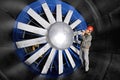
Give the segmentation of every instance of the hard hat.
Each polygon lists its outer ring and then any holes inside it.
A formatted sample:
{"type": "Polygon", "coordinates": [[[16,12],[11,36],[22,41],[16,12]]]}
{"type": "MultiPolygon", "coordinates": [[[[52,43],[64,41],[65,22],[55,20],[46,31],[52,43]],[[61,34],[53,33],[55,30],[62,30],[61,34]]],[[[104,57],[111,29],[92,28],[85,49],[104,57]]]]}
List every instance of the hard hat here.
{"type": "Polygon", "coordinates": [[[94,30],[93,26],[89,26],[88,25],[87,30],[93,31],[94,30]]]}

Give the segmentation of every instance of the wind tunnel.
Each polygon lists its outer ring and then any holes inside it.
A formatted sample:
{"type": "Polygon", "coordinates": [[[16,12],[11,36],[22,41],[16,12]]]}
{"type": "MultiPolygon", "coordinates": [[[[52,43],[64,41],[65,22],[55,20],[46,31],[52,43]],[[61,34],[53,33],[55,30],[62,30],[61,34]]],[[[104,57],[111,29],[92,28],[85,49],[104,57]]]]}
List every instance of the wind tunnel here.
{"type": "Polygon", "coordinates": [[[120,1],[118,0],[74,0],[76,1],[70,0],[32,0],[1,0],[0,3],[0,79],[3,80],[119,80],[120,78],[120,67],[119,69],[120,63],[120,54],[119,56],[120,51],[119,42],[120,26],[119,21],[120,23],[120,1]],[[81,67],[81,62],[78,56],[78,53],[80,48],[79,44],[73,43],[75,41],[71,37],[75,31],[84,30],[87,25],[93,25],[95,29],[92,35],[93,35],[92,45],[90,49],[90,69],[88,73],[84,73],[84,71],[81,67]],[[58,36],[60,36],[63,34],[57,35],[58,33],[62,33],[66,34],[61,41],[58,36]],[[68,28],[60,28],[61,25],[68,28]],[[49,24],[50,28],[46,29],[49,24]],[[52,45],[48,45],[49,42],[52,45]],[[24,26],[27,27],[28,28],[24,28],[24,26]],[[46,36],[45,34],[50,34],[46,36]],[[71,15],[71,20],[70,18],[71,15]]]}

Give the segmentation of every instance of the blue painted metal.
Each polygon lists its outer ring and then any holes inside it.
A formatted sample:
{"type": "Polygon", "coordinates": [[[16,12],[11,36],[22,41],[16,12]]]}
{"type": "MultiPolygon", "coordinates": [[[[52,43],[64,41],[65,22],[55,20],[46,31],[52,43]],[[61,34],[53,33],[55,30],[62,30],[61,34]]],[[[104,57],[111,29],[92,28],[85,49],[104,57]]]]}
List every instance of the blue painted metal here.
{"type": "MultiPolygon", "coordinates": [[[[74,22],[75,20],[80,19],[82,21],[81,24],[80,24],[73,30],[82,30],[86,29],[87,24],[86,23],[84,19],[80,13],[76,10],[75,9],[75,8],[66,3],[61,1],[62,0],[39,0],[35,2],[34,2],[31,4],[27,6],[23,9],[19,15],[16,20],[14,29],[13,36],[14,43],[18,41],[24,40],[23,36],[22,38],[23,34],[23,31],[18,29],[17,30],[17,26],[18,22],[20,22],[28,24],[28,23],[31,19],[31,18],[27,13],[28,9],[31,8],[37,12],[39,14],[44,13],[42,8],[41,5],[41,4],[46,3],[47,3],[50,8],[50,10],[54,13],[55,13],[56,5],[58,4],[62,4],[62,13],[63,17],[66,16],[66,15],[68,11],[69,10],[73,10],[74,12],[73,14],[70,22],[74,22]]],[[[64,66],[64,71],[63,73],[59,75],[58,73],[58,61],[57,59],[58,53],[56,52],[55,60],[53,60],[57,62],[54,62],[50,65],[55,65],[56,68],[53,70],[54,69],[49,69],[48,73],[44,75],[42,74],[41,74],[41,70],[34,62],[33,64],[29,66],[27,65],[31,71],[32,71],[36,74],[40,74],[44,76],[49,77],[57,77],[63,75],[61,76],[65,76],[71,73],[77,68],[81,65],[80,58],[79,60],[79,55],[78,55],[73,51],[70,49],[68,49],[70,52],[74,60],[76,65],[74,69],[72,69],[71,65],[70,67],[70,62],[68,60],[64,51],[64,50],[62,51],[63,55],[64,59],[65,57],[66,64],[64,66]]],[[[20,58],[20,60],[24,62],[26,59],[26,55],[24,48],[20,49],[19,50],[16,46],[16,49],[17,53],[20,58]]],[[[45,58],[46,55],[50,55],[49,54],[50,51],[48,51],[43,58],[45,58]]],[[[27,55],[31,55],[34,54],[37,50],[33,52],[29,54],[27,54],[27,55]]],[[[80,47],[79,45],[75,45],[73,46],[81,48],[80,47]]],[[[40,62],[39,60],[39,64],[43,61],[41,60],[40,62]]]]}

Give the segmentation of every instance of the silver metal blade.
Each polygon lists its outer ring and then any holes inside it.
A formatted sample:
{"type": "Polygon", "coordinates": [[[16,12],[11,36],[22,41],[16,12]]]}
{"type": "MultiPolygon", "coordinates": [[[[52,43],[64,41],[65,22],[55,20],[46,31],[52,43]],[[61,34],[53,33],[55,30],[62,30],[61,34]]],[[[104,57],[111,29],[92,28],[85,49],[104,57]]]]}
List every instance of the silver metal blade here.
{"type": "Polygon", "coordinates": [[[69,24],[70,20],[72,16],[73,12],[72,10],[69,10],[64,20],[65,23],[69,24]]]}
{"type": "Polygon", "coordinates": [[[61,4],[57,4],[56,9],[56,18],[57,22],[62,22],[62,11],[61,4]]]}
{"type": "Polygon", "coordinates": [[[46,35],[47,31],[47,30],[40,28],[39,28],[35,26],[30,25],[19,22],[18,23],[18,27],[16,28],[26,31],[37,34],[42,35],[46,35]]]}
{"type": "Polygon", "coordinates": [[[40,44],[48,42],[46,41],[46,37],[40,37],[42,38],[38,38],[26,40],[16,42],[16,44],[18,48],[22,48],[31,46],[39,44],[40,44]]]}
{"type": "Polygon", "coordinates": [[[75,67],[75,63],[69,51],[67,50],[69,49],[65,49],[66,54],[68,58],[68,60],[69,60],[72,67],[73,69],[75,67]]]}
{"type": "Polygon", "coordinates": [[[26,12],[40,24],[45,28],[48,29],[50,25],[47,21],[38,14],[32,9],[31,8],[26,12]]]}
{"type": "Polygon", "coordinates": [[[59,74],[63,73],[63,59],[62,50],[59,50],[58,52],[59,64],[59,74]]]}
{"type": "Polygon", "coordinates": [[[48,58],[45,64],[41,73],[44,74],[46,74],[48,72],[48,68],[49,69],[52,62],[54,58],[56,49],[52,48],[52,49],[48,58]]]}
{"type": "Polygon", "coordinates": [[[81,22],[81,20],[77,19],[79,20],[77,20],[70,25],[71,28],[73,29],[78,26],[81,22]]]}
{"type": "Polygon", "coordinates": [[[53,17],[52,13],[49,8],[47,4],[48,3],[44,3],[43,5],[42,3],[42,7],[51,25],[52,24],[56,22],[54,16],[53,17]]]}
{"type": "Polygon", "coordinates": [[[39,57],[45,53],[51,46],[48,44],[47,44],[44,46],[39,50],[26,60],[25,63],[29,65],[36,61],[39,57]]]}

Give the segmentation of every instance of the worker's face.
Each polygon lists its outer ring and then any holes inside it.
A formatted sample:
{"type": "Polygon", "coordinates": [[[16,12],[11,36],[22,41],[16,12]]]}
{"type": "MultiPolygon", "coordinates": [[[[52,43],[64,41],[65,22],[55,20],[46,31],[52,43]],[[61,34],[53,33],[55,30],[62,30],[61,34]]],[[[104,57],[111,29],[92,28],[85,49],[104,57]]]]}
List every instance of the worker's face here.
{"type": "Polygon", "coordinates": [[[92,33],[91,32],[90,30],[86,29],[85,33],[88,34],[92,33]]]}
{"type": "Polygon", "coordinates": [[[89,33],[90,31],[86,29],[85,33],[89,33]]]}

